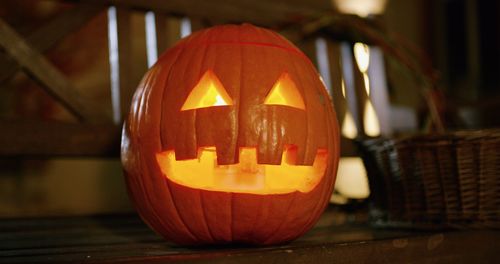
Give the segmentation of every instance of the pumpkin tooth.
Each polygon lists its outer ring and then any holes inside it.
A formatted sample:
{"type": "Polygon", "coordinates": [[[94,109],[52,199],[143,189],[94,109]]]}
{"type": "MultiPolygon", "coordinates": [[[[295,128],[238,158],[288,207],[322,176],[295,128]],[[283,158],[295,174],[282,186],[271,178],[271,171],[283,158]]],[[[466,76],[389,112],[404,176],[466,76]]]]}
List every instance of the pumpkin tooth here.
{"type": "Polygon", "coordinates": [[[281,144],[280,146],[273,146],[266,149],[258,148],[257,149],[257,162],[260,164],[276,165],[280,165],[282,163],[282,159],[284,148],[281,144]]]}
{"type": "Polygon", "coordinates": [[[297,165],[297,159],[298,147],[294,145],[285,145],[285,147],[283,151],[282,160],[282,162],[285,162],[290,165],[297,165]]]}
{"type": "Polygon", "coordinates": [[[197,159],[199,155],[199,151],[192,151],[184,150],[182,151],[174,151],[175,155],[175,159],[178,161],[182,160],[186,160],[197,159]]]}
{"type": "Polygon", "coordinates": [[[307,154],[305,153],[303,161],[300,165],[311,166],[314,164],[316,158],[318,153],[321,150],[317,149],[313,149],[313,150],[308,153],[310,154],[307,154]]]}
{"type": "Polygon", "coordinates": [[[239,159],[240,169],[242,172],[249,173],[257,173],[259,169],[259,166],[257,162],[256,148],[240,148],[239,155],[239,159]]]}
{"type": "Polygon", "coordinates": [[[238,155],[237,151],[233,148],[226,146],[220,146],[220,145],[214,148],[214,149],[216,153],[218,165],[228,165],[237,164],[239,160],[238,159],[238,155]]]}

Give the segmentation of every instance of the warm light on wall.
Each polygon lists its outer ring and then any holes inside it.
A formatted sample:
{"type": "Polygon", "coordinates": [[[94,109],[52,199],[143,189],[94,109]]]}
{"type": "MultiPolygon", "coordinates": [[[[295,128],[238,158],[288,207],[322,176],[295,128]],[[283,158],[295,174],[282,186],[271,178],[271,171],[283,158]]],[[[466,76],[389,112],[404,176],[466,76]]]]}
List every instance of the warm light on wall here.
{"type": "MultiPolygon", "coordinates": [[[[346,109],[341,127],[341,132],[343,136],[347,138],[352,139],[356,138],[358,134],[357,128],[352,115],[347,106],[346,109]]],[[[346,98],[345,82],[342,78],[341,84],[341,88],[343,97],[346,98]]]]}
{"type": "Polygon", "coordinates": [[[357,65],[361,72],[363,77],[363,80],[366,92],[369,97],[370,93],[370,84],[368,74],[368,69],[370,61],[370,50],[368,45],[362,43],[356,42],[358,43],[355,43],[353,48],[356,61],[357,65]]]}
{"type": "Polygon", "coordinates": [[[365,88],[365,90],[368,96],[370,96],[370,84],[369,77],[367,73],[363,73],[362,76],[363,74],[363,80],[365,88]]]}
{"type": "Polygon", "coordinates": [[[376,15],[381,14],[384,12],[386,4],[387,4],[387,0],[332,0],[332,3],[335,8],[342,13],[349,14],[355,14],[359,16],[364,17],[371,15],[376,15]]]}
{"type": "Polygon", "coordinates": [[[372,104],[370,100],[365,101],[364,116],[364,127],[366,135],[373,137],[379,136],[380,134],[380,127],[378,117],[372,104]]]}
{"type": "Polygon", "coordinates": [[[369,46],[363,43],[358,42],[354,44],[353,49],[356,62],[361,72],[365,73],[367,72],[370,61],[370,53],[369,46]]]}
{"type": "MultiPolygon", "coordinates": [[[[357,137],[358,133],[353,117],[347,106],[345,112],[343,121],[341,125],[341,132],[344,137],[351,139],[353,139],[357,137]]],[[[346,98],[346,94],[345,83],[343,79],[341,81],[341,89],[344,99],[346,98]]]]}
{"type": "Polygon", "coordinates": [[[348,198],[355,199],[364,199],[368,197],[370,193],[369,188],[368,179],[367,181],[366,171],[361,158],[357,157],[344,157],[340,159],[338,172],[338,176],[336,182],[335,188],[339,193],[348,198]]]}
{"type": "Polygon", "coordinates": [[[346,93],[345,82],[343,78],[341,81],[341,89],[342,95],[345,99],[346,97],[346,93]]]}
{"type": "Polygon", "coordinates": [[[345,114],[344,119],[342,123],[342,135],[347,138],[352,139],[356,138],[358,134],[358,132],[351,113],[348,111],[346,111],[345,114]]]}
{"type": "Polygon", "coordinates": [[[359,42],[354,44],[353,50],[355,59],[363,78],[363,81],[366,93],[368,97],[365,103],[364,111],[363,116],[363,122],[364,128],[366,135],[370,136],[375,137],[380,135],[380,125],[378,117],[376,112],[370,100],[370,81],[368,73],[369,66],[370,60],[370,49],[368,45],[359,42]]]}

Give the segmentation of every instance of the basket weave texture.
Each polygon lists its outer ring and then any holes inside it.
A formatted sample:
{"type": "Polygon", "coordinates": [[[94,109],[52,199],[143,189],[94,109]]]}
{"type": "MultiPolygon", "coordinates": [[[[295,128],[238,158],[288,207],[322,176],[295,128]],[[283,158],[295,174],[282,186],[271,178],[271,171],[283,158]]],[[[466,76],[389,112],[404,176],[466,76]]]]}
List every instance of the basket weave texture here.
{"type": "Polygon", "coordinates": [[[492,130],[464,131],[435,135],[423,135],[396,139],[386,138],[359,140],[361,153],[366,167],[370,185],[372,206],[370,214],[374,224],[384,226],[405,227],[430,229],[441,228],[466,228],[477,227],[500,228],[500,129],[492,130]]]}

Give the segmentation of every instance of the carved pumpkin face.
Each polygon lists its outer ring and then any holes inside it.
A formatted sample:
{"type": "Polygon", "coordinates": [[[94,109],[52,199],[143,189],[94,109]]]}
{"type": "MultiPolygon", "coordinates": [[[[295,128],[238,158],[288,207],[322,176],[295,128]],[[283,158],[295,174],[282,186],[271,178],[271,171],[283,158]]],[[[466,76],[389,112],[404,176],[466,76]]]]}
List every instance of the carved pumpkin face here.
{"type": "MultiPolygon", "coordinates": [[[[199,189],[240,193],[267,194],[287,193],[296,191],[307,192],[313,189],[319,182],[325,173],[328,154],[326,148],[318,148],[312,165],[296,165],[297,147],[291,142],[284,146],[279,164],[262,164],[257,161],[257,146],[237,146],[234,158],[234,164],[220,165],[217,160],[217,148],[213,146],[198,146],[196,156],[190,159],[176,160],[176,150],[168,150],[157,154],[158,163],[164,175],[172,181],[185,186],[199,189]]],[[[179,111],[194,111],[198,109],[217,107],[236,107],[221,81],[212,70],[207,69],[200,79],[189,93],[179,111]]],[[[271,87],[262,87],[269,91],[259,107],[286,107],[290,107],[291,114],[297,114],[306,110],[302,96],[288,72],[282,72],[271,87]]]]}
{"type": "Polygon", "coordinates": [[[326,205],[333,186],[339,155],[338,130],[334,112],[324,86],[310,61],[294,46],[274,32],[246,24],[239,26],[220,26],[198,32],[182,40],[174,47],[166,52],[145,76],[134,97],[130,115],[125,125],[122,143],[122,159],[125,169],[130,195],[143,219],[157,231],[169,239],[182,244],[225,243],[234,241],[261,244],[277,243],[293,239],[311,228],[326,205]]]}

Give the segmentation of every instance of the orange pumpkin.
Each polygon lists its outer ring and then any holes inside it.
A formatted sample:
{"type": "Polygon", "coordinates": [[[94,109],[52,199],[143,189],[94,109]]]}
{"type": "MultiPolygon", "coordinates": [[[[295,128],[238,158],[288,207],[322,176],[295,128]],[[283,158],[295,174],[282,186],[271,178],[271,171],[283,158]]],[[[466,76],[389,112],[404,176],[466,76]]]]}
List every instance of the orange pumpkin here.
{"type": "Polygon", "coordinates": [[[168,239],[180,244],[217,244],[234,242],[256,244],[277,244],[297,238],[313,226],[326,206],[334,184],[339,156],[339,135],[335,113],[325,88],[314,66],[299,49],[275,32],[247,24],[219,26],[196,32],[165,52],[158,61],[146,74],[134,96],[130,114],[124,126],[122,142],[122,157],[129,193],[141,217],[155,230],[168,239]]]}

